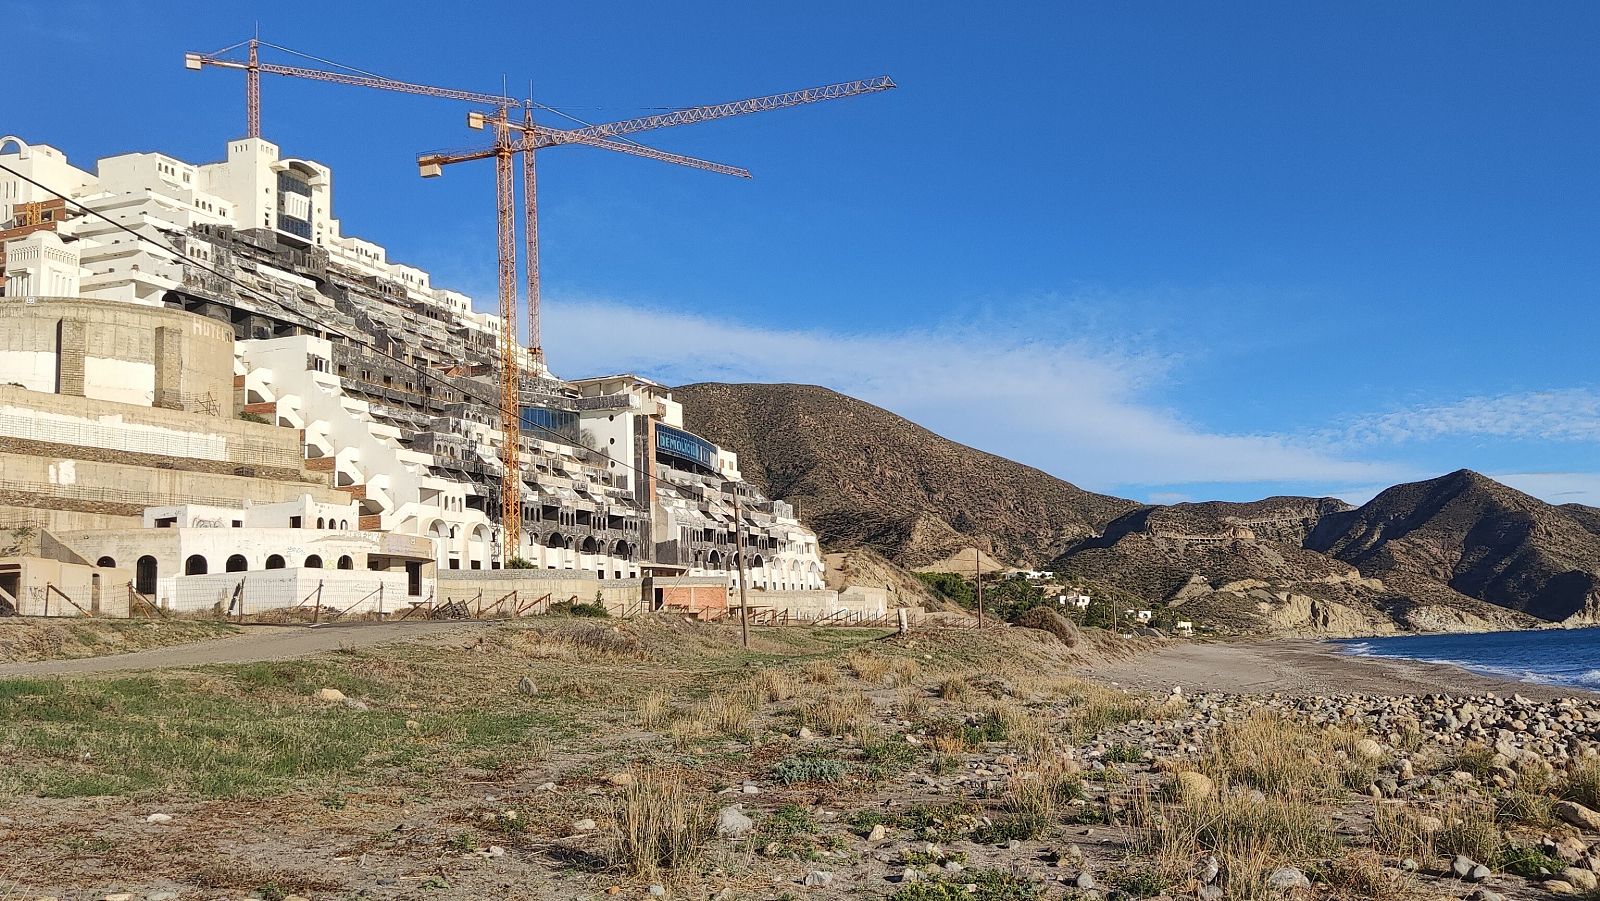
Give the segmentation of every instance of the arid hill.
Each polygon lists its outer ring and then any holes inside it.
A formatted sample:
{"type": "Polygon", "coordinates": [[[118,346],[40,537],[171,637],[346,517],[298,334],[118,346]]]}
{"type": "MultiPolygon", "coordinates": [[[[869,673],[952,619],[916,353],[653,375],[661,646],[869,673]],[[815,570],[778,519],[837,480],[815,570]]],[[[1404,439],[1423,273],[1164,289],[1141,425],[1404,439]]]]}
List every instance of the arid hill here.
{"type": "Polygon", "coordinates": [[[1097,534],[1108,521],[1139,506],[1134,502],[1089,492],[1030,467],[953,442],[881,408],[817,386],[702,383],[674,389],[674,398],[683,403],[687,428],[739,453],[742,472],[770,496],[795,503],[805,521],[831,549],[866,544],[899,565],[911,567],[945,558],[960,549],[978,546],[1013,564],[1044,563],[1083,537],[1097,534]]]}
{"type": "Polygon", "coordinates": [[[1401,574],[1431,579],[1466,595],[1551,621],[1592,617],[1600,603],[1600,535],[1591,530],[1593,522],[1580,506],[1577,511],[1548,504],[1472,471],[1462,470],[1435,479],[1391,487],[1358,509],[1327,515],[1306,539],[1306,546],[1357,566],[1365,574],[1380,577],[1401,574]]]}
{"type": "Polygon", "coordinates": [[[883,409],[817,386],[701,384],[675,389],[689,428],[739,453],[744,474],[774,497],[790,501],[831,550],[868,547],[898,566],[963,568],[975,545],[1006,565],[1053,569],[1087,587],[1098,587],[1121,601],[1180,605],[1200,619],[1247,631],[1362,634],[1399,630],[1452,630],[1524,627],[1543,620],[1600,620],[1600,509],[1574,504],[1555,507],[1469,471],[1389,489],[1358,509],[1334,498],[1274,497],[1248,503],[1210,502],[1152,506],[1089,492],[1032,468],[950,441],[883,409]]]}

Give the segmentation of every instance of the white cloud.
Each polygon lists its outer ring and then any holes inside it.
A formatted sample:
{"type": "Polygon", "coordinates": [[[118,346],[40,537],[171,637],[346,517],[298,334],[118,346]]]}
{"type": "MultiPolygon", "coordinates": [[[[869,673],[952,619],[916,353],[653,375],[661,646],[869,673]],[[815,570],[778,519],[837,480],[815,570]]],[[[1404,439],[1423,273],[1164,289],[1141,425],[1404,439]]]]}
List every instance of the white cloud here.
{"type": "Polygon", "coordinates": [[[1388,444],[1464,436],[1471,436],[1552,441],[1600,442],[1600,392],[1583,389],[1556,390],[1474,397],[1440,405],[1422,406],[1366,418],[1355,422],[1338,437],[1356,444],[1388,444]]]}
{"type": "Polygon", "coordinates": [[[1363,484],[1397,476],[1394,467],[1348,460],[1277,435],[1219,434],[1189,424],[1143,396],[1164,374],[1168,362],[1160,357],[1068,341],[1010,338],[983,332],[932,331],[852,336],[815,330],[773,330],[604,302],[556,303],[545,308],[546,341],[556,372],[571,376],[603,371],[634,371],[673,385],[699,380],[817,383],[886,408],[954,440],[1034,465],[1084,486],[1107,491],[1127,484],[1156,486],[1195,483],[1305,482],[1363,484]]]}

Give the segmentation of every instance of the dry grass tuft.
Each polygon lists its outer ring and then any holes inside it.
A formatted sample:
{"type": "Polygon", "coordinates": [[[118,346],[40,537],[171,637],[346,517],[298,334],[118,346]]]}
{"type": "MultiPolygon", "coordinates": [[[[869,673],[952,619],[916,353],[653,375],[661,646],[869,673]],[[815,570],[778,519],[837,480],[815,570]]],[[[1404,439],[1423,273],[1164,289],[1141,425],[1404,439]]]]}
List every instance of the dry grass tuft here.
{"type": "Polygon", "coordinates": [[[800,680],[792,672],[783,669],[769,668],[760,671],[749,681],[750,688],[760,698],[769,703],[775,703],[790,700],[800,689],[800,680]]]}
{"type": "Polygon", "coordinates": [[[882,657],[870,651],[861,651],[850,654],[846,659],[846,665],[857,680],[876,683],[883,680],[891,671],[890,663],[882,657]]]}
{"type": "Polygon", "coordinates": [[[1560,788],[1561,798],[1574,801],[1592,809],[1600,809],[1600,758],[1592,757],[1584,757],[1571,765],[1560,788]]]}
{"type": "Polygon", "coordinates": [[[901,688],[896,705],[896,712],[900,718],[910,721],[921,720],[928,712],[927,698],[923,691],[917,687],[909,685],[901,688]]]}
{"type": "Polygon", "coordinates": [[[820,659],[811,661],[800,669],[800,678],[805,682],[817,685],[832,685],[838,680],[838,670],[832,662],[820,659]]]}
{"type": "Polygon", "coordinates": [[[1348,757],[1337,752],[1326,734],[1312,732],[1301,725],[1274,714],[1259,713],[1244,721],[1225,725],[1200,763],[1200,769],[1217,780],[1247,785],[1270,795],[1284,795],[1297,798],[1318,798],[1327,796],[1345,785],[1344,763],[1348,757]]]}
{"type": "Polygon", "coordinates": [[[1035,756],[1045,755],[1055,748],[1055,739],[1047,720],[1024,707],[1011,702],[1002,702],[988,706],[987,710],[999,720],[1008,739],[1017,750],[1035,756]]]}
{"type": "Polygon", "coordinates": [[[829,735],[852,735],[865,742],[873,733],[872,707],[870,702],[860,691],[847,694],[836,693],[811,698],[802,702],[797,710],[801,723],[829,735]]]}
{"type": "Polygon", "coordinates": [[[1418,891],[1414,880],[1397,870],[1387,867],[1379,854],[1369,849],[1350,850],[1331,861],[1325,871],[1325,881],[1335,896],[1353,901],[1403,901],[1417,896],[1418,891]]]}
{"type": "Polygon", "coordinates": [[[939,696],[942,700],[957,702],[966,700],[971,691],[971,686],[963,676],[951,676],[942,681],[938,690],[939,696]]]}
{"type": "Polygon", "coordinates": [[[641,878],[655,878],[661,871],[677,869],[694,861],[710,826],[709,807],[687,787],[681,772],[669,768],[637,771],[634,780],[614,803],[612,863],[628,873],[641,878]]]}
{"type": "Polygon", "coordinates": [[[1488,802],[1462,800],[1450,804],[1441,814],[1445,826],[1434,836],[1434,847],[1437,853],[1446,856],[1463,854],[1475,860],[1492,863],[1497,860],[1504,842],[1503,834],[1496,820],[1494,805],[1488,802]]]}
{"type": "Polygon", "coordinates": [[[1176,882],[1191,872],[1195,860],[1208,853],[1215,854],[1221,864],[1221,884],[1229,897],[1250,899],[1267,897],[1266,877],[1279,866],[1307,861],[1336,847],[1337,841],[1327,814],[1319,804],[1280,797],[1255,798],[1235,788],[1222,791],[1218,796],[1184,802],[1161,803],[1147,793],[1136,796],[1132,811],[1133,821],[1142,828],[1141,848],[1154,862],[1157,871],[1176,882]]]}
{"type": "Polygon", "coordinates": [[[669,693],[659,689],[652,689],[638,702],[637,719],[641,728],[653,730],[667,723],[671,716],[672,711],[669,693]]]}
{"type": "Polygon", "coordinates": [[[1435,854],[1435,832],[1419,812],[1394,804],[1380,804],[1375,808],[1372,826],[1372,844],[1376,850],[1400,858],[1409,857],[1420,861],[1432,858],[1435,854]]]}

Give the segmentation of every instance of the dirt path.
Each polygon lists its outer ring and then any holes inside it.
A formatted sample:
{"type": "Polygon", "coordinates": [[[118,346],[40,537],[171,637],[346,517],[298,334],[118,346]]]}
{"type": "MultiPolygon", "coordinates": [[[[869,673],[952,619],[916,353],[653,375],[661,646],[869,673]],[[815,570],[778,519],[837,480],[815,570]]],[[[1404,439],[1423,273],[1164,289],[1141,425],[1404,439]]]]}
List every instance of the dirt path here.
{"type": "Polygon", "coordinates": [[[1308,640],[1281,640],[1231,644],[1213,643],[1176,643],[1141,655],[1091,665],[1084,674],[1132,690],[1164,690],[1178,685],[1187,692],[1208,690],[1235,693],[1280,693],[1292,696],[1316,696],[1351,692],[1385,696],[1436,693],[1463,694],[1491,691],[1542,699],[1589,694],[1577,689],[1510,680],[1481,675],[1450,665],[1347,655],[1331,644],[1308,640]]]}
{"type": "Polygon", "coordinates": [[[421,622],[353,624],[314,627],[294,626],[249,626],[243,633],[216,639],[115,655],[64,660],[41,661],[0,665],[0,678],[10,678],[151,670],[289,659],[350,647],[363,647],[395,641],[446,636],[452,633],[464,634],[482,629],[489,623],[421,622]]]}

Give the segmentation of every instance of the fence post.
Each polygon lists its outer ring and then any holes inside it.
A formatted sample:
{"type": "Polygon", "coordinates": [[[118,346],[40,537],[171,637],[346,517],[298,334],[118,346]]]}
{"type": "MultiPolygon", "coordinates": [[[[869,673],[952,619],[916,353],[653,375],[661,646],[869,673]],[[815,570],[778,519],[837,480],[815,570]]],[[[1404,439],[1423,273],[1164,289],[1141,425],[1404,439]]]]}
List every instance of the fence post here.
{"type": "Polygon", "coordinates": [[[49,618],[50,584],[47,581],[46,589],[44,593],[43,602],[44,616],[49,618]]]}
{"type": "Polygon", "coordinates": [[[322,605],[322,592],[324,581],[319,579],[319,583],[315,593],[316,600],[313,609],[313,624],[320,624],[320,609],[322,605]]]}
{"type": "Polygon", "coordinates": [[[378,603],[377,616],[380,623],[384,617],[383,600],[384,586],[381,581],[378,590],[378,603]]]}

